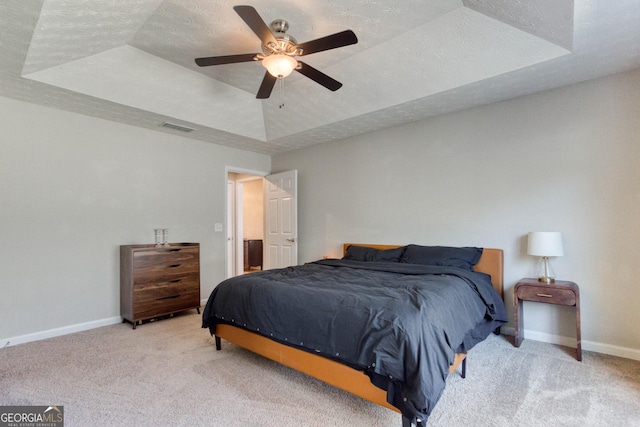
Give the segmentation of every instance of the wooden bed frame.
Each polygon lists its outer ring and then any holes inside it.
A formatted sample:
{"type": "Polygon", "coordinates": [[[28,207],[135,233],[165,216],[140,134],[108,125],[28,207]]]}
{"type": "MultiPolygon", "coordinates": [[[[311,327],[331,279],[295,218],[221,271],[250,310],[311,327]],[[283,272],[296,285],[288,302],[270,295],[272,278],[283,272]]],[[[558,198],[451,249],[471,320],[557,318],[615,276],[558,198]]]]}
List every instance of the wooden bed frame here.
{"type": "MultiPolygon", "coordinates": [[[[318,355],[278,343],[262,336],[238,327],[224,324],[218,324],[215,329],[215,338],[217,351],[221,349],[221,339],[225,340],[327,383],[377,404],[395,411],[400,412],[397,408],[388,403],[386,399],[386,392],[372,384],[369,377],[363,372],[318,355]]],[[[474,270],[491,275],[492,283],[497,292],[503,297],[503,251],[498,249],[485,248],[479,262],[475,265],[474,270]]],[[[454,362],[450,367],[450,372],[454,372],[462,363],[461,372],[463,378],[466,373],[466,354],[456,354],[454,362]]],[[[371,247],[378,249],[394,249],[403,245],[353,244],[346,243],[344,247],[344,252],[351,245],[371,247]]],[[[403,417],[403,426],[410,426],[410,421],[403,417]]]]}

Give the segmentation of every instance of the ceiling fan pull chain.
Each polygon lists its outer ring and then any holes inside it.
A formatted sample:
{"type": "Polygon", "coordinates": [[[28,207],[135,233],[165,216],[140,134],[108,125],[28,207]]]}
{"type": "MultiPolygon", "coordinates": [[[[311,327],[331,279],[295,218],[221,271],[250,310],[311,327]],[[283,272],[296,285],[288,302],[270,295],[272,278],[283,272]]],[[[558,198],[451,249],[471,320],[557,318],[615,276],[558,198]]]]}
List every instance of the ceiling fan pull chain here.
{"type": "Polygon", "coordinates": [[[279,94],[281,102],[279,103],[279,107],[281,110],[284,106],[284,78],[278,78],[279,84],[279,94]]]}

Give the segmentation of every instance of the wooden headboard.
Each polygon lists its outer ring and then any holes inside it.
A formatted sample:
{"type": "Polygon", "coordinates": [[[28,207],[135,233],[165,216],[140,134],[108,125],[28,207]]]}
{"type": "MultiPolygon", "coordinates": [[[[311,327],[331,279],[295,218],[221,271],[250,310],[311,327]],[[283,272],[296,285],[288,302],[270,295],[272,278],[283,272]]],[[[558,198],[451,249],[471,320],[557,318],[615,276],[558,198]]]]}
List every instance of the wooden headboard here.
{"type": "MultiPolygon", "coordinates": [[[[503,269],[503,249],[485,248],[484,247],[482,255],[478,263],[474,266],[474,270],[480,272],[490,275],[494,289],[504,298],[503,291],[504,284],[503,269]]],[[[345,243],[343,246],[343,253],[346,253],[347,248],[350,246],[363,246],[378,249],[392,249],[404,246],[405,245],[389,245],[373,244],[351,243],[345,243]]]]}

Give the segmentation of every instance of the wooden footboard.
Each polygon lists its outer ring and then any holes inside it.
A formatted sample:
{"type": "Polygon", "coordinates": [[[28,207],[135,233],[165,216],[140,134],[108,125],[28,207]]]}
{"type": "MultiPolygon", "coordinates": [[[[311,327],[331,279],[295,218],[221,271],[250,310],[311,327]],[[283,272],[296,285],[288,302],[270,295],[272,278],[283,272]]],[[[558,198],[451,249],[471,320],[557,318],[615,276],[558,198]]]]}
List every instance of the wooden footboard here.
{"type": "MultiPolygon", "coordinates": [[[[216,343],[217,349],[220,349],[220,339],[226,340],[272,360],[377,404],[398,412],[399,410],[386,401],[386,392],[372,384],[369,377],[362,371],[357,370],[327,358],[292,347],[284,345],[252,332],[231,325],[219,324],[215,328],[216,343]]],[[[498,249],[484,249],[482,257],[474,269],[481,272],[491,275],[494,287],[502,296],[503,286],[503,251],[498,249]]],[[[464,378],[466,354],[456,354],[454,362],[449,371],[453,372],[462,364],[462,374],[464,378]]],[[[379,249],[386,249],[398,247],[389,245],[375,245],[363,244],[362,246],[375,247],[379,249]]],[[[403,416],[403,425],[408,421],[403,416]]],[[[345,248],[350,244],[345,244],[345,248]]]]}
{"type": "Polygon", "coordinates": [[[221,338],[296,370],[339,388],[345,390],[365,399],[399,412],[396,408],[386,402],[386,392],[372,384],[369,377],[362,372],[327,358],[275,342],[265,337],[243,329],[229,325],[220,324],[216,326],[215,332],[216,338],[221,338]]]}
{"type": "MultiPolygon", "coordinates": [[[[223,339],[291,368],[370,401],[398,412],[399,410],[386,401],[386,392],[372,384],[369,377],[362,371],[357,370],[327,358],[292,347],[284,345],[252,332],[231,325],[219,324],[215,328],[216,344],[218,348],[220,344],[219,339],[223,339]]],[[[465,354],[456,354],[454,363],[450,368],[450,372],[455,371],[465,358],[465,354]]]]}

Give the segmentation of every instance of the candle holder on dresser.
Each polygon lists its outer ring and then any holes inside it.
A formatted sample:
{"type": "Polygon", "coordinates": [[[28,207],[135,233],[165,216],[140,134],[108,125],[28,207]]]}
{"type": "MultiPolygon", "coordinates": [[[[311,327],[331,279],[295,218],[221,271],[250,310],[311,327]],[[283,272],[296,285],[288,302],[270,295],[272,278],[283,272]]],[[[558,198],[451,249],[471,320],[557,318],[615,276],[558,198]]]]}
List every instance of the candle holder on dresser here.
{"type": "Polygon", "coordinates": [[[170,246],[168,242],[168,237],[169,229],[154,229],[155,241],[155,247],[166,247],[170,246]]]}

